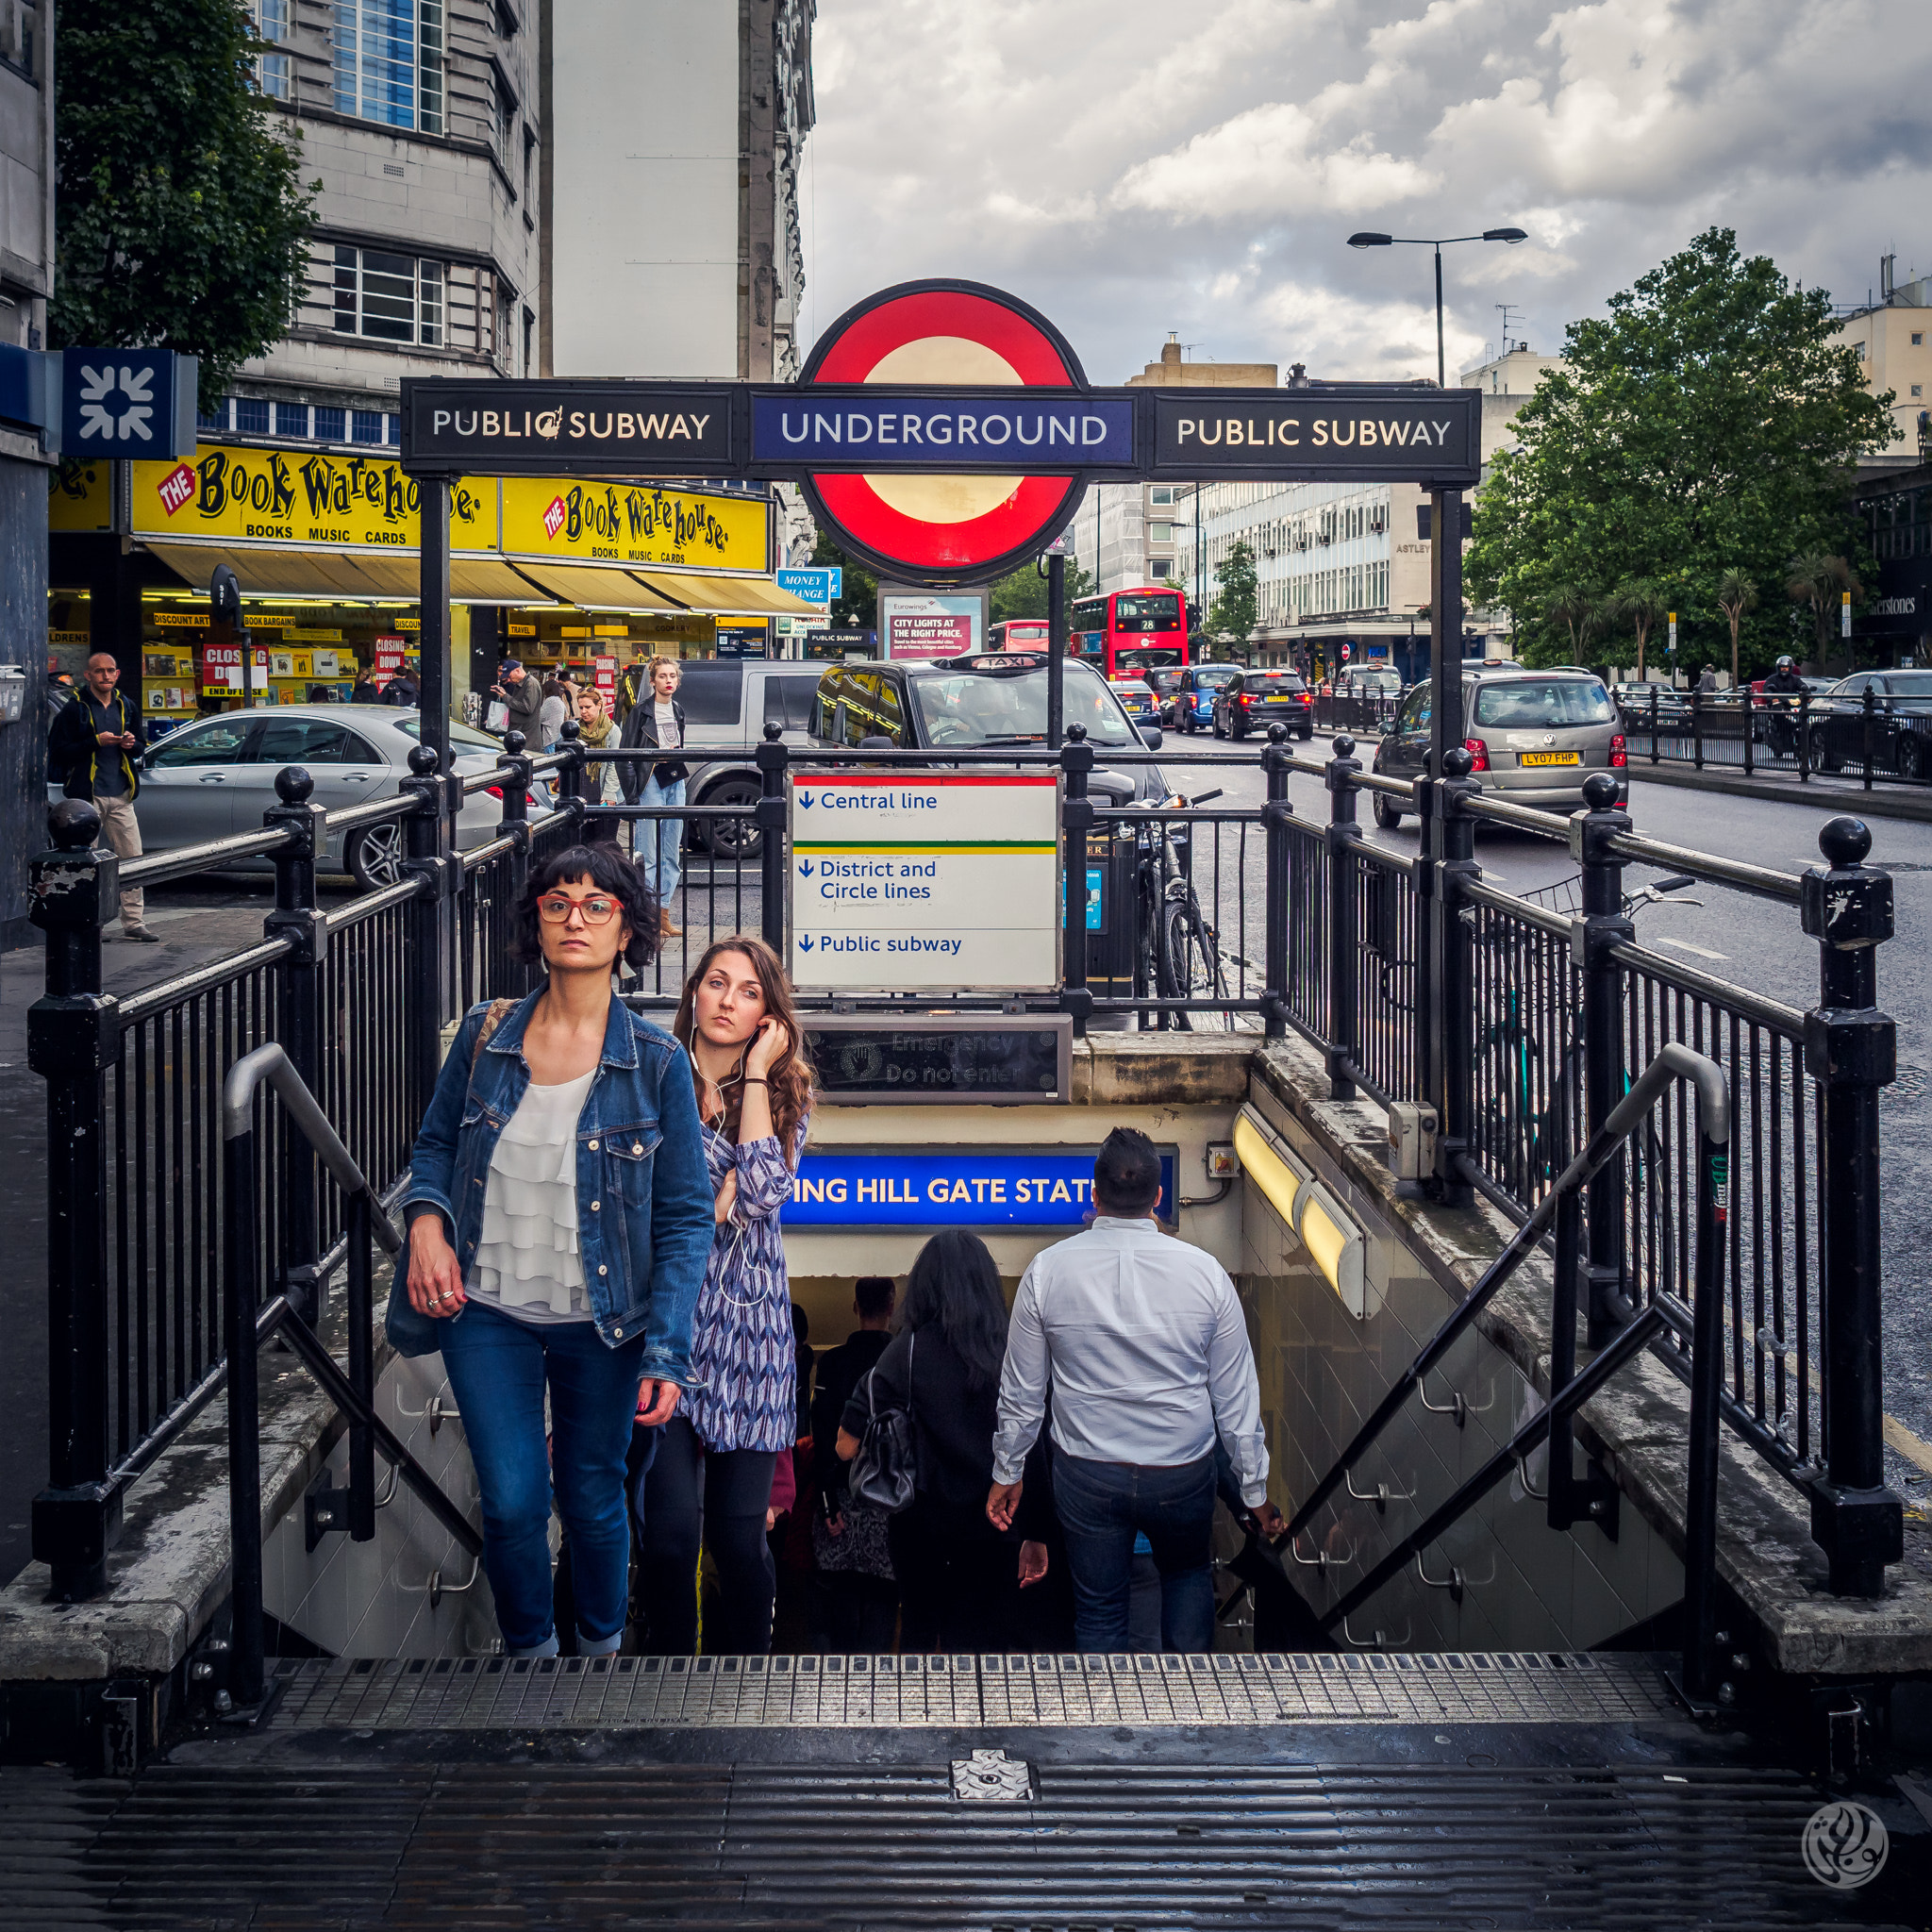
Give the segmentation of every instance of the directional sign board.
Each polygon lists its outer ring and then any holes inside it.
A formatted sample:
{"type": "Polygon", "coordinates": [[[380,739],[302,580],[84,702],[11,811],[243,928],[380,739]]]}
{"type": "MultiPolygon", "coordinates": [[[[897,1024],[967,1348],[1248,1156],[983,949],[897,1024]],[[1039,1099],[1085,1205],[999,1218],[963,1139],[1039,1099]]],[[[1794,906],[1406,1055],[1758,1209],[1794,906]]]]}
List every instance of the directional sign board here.
{"type": "Polygon", "coordinates": [[[187,458],[195,454],[198,359],[163,349],[69,348],[62,352],[62,449],[68,457],[187,458]]]}
{"type": "Polygon", "coordinates": [[[1017,772],[794,772],[791,789],[790,960],[793,982],[803,991],[1050,992],[1058,985],[1061,938],[1058,775],[1017,772]]]}

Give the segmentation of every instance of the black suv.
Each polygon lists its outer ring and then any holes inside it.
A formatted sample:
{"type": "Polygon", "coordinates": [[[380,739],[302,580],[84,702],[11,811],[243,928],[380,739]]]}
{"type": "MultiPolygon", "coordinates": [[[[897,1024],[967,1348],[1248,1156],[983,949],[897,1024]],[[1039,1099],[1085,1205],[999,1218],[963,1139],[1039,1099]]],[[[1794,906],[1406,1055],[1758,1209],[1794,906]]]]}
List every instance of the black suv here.
{"type": "MultiPolygon", "coordinates": [[[[821,744],[858,748],[869,738],[883,739],[895,747],[943,751],[1002,746],[1044,747],[1046,741],[1047,656],[1043,653],[1006,652],[930,660],[849,663],[826,667],[820,679],[810,736],[821,744]]],[[[1121,805],[1136,799],[1160,801],[1169,791],[1158,766],[1141,765],[1111,772],[1104,768],[1108,750],[1158,749],[1162,737],[1158,727],[1137,728],[1105,681],[1086,664],[1069,660],[1064,667],[1064,724],[1083,725],[1102,759],[1089,778],[1094,798],[1121,805]]]]}

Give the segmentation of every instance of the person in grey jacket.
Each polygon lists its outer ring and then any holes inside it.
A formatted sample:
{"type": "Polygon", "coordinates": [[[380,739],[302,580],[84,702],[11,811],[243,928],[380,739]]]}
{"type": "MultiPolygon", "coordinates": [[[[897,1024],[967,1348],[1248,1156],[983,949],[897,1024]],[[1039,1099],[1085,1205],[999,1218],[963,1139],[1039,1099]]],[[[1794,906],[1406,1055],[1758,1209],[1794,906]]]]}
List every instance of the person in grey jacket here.
{"type": "Polygon", "coordinates": [[[491,687],[491,695],[507,704],[508,720],[506,729],[519,732],[525,737],[526,749],[534,751],[541,748],[538,741],[538,723],[544,698],[541,685],[519,660],[506,658],[500,666],[498,682],[491,687]]]}

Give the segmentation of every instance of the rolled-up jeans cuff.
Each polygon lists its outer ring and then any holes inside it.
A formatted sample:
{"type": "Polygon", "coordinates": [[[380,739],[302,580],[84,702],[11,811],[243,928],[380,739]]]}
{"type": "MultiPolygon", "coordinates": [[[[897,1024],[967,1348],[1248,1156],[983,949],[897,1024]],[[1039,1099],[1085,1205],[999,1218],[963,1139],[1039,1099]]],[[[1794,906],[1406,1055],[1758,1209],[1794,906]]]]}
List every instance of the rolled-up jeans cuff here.
{"type": "Polygon", "coordinates": [[[577,1636],[577,1654],[583,1657],[592,1657],[615,1655],[622,1645],[623,1634],[622,1630],[607,1638],[590,1638],[579,1629],[577,1636]]]}
{"type": "Polygon", "coordinates": [[[506,1656],[512,1660],[555,1658],[559,1653],[559,1641],[554,1629],[551,1634],[538,1645],[522,1649],[507,1649],[506,1656]]]}

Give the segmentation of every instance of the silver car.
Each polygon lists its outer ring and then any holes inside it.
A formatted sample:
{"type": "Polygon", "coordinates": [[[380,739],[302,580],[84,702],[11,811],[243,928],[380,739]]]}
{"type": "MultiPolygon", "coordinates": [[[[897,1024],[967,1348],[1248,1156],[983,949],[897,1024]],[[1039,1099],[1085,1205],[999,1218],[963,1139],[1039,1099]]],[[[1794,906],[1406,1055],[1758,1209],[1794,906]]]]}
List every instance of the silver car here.
{"type": "MultiPolygon", "coordinates": [[[[278,803],[274,778],[286,766],[300,765],[313,777],[313,800],[333,811],[395,793],[408,773],[408,757],[420,739],[417,712],[389,706],[277,706],[219,713],[175,729],[142,756],[137,808],[144,851],[157,853],[262,828],[263,814],[278,803]]],[[[403,876],[404,839],[402,824],[392,822],[331,836],[318,862],[326,870],[349,872],[364,888],[385,887],[403,876]]],[[[449,726],[456,771],[467,774],[494,768],[503,753],[497,740],[454,721],[449,726]]],[[[501,818],[501,801],[484,790],[466,801],[456,827],[460,847],[487,842],[501,818]]],[[[248,869],[266,869],[273,861],[258,858],[238,862],[248,869]]],[[[49,785],[50,803],[63,795],[58,783],[49,785]]]]}
{"type": "MultiPolygon", "coordinates": [[[[1582,785],[1592,773],[1605,770],[1618,782],[1618,803],[1628,802],[1626,747],[1618,710],[1603,682],[1591,674],[1569,671],[1492,670],[1472,666],[1464,671],[1465,743],[1474,760],[1472,774],[1485,790],[1510,803],[1564,814],[1583,807],[1582,785]]],[[[1413,689],[1377,747],[1373,769],[1379,774],[1405,779],[1424,774],[1430,740],[1433,689],[1426,681],[1413,689]]],[[[1378,824],[1392,828],[1405,816],[1398,802],[1376,793],[1373,809],[1378,824]]]]}

